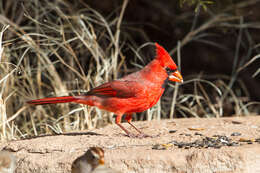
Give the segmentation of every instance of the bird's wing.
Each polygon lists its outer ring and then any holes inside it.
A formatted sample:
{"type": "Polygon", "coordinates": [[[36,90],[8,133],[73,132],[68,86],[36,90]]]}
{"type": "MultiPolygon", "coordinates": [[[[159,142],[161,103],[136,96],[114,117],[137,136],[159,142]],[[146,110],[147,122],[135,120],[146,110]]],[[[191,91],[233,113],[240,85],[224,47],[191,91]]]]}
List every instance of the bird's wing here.
{"type": "Polygon", "coordinates": [[[123,80],[125,81],[117,80],[116,80],[111,82],[105,83],[97,87],[92,89],[88,92],[87,91],[86,95],[93,95],[101,97],[114,97],[125,98],[134,97],[144,90],[144,86],[139,83],[140,82],[132,81],[123,80]]]}

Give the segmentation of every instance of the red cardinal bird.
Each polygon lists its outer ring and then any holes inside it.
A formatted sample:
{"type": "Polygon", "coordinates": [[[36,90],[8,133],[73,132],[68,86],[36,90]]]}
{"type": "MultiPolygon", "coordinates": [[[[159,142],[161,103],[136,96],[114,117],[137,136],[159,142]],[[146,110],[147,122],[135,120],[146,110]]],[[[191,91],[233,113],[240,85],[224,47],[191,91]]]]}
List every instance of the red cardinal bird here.
{"type": "Polygon", "coordinates": [[[145,136],[142,132],[135,127],[131,122],[132,114],[138,112],[142,112],[150,108],[156,104],[162,95],[165,89],[165,84],[169,81],[179,82],[183,82],[183,78],[178,70],[176,65],[170,56],[164,48],[159,45],[156,43],[153,45],[156,51],[156,55],[155,59],[139,71],[130,74],[120,79],[105,83],[97,87],[92,89],[83,95],[46,98],[28,101],[27,103],[35,105],[49,104],[60,103],[65,103],[70,102],[79,103],[91,106],[95,106],[101,109],[112,112],[116,114],[116,124],[129,136],[136,136],[131,133],[120,124],[123,114],[127,114],[125,118],[129,124],[133,127],[140,133],[138,136],[145,136]]]}

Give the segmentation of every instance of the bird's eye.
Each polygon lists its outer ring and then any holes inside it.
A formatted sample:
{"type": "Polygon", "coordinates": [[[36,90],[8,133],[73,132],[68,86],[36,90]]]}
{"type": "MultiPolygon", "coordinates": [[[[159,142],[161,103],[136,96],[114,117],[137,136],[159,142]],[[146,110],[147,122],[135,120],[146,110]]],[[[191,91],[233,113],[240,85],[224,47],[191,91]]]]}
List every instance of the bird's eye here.
{"type": "Polygon", "coordinates": [[[168,75],[169,74],[170,74],[176,71],[176,70],[171,69],[167,67],[165,69],[168,75]]]}

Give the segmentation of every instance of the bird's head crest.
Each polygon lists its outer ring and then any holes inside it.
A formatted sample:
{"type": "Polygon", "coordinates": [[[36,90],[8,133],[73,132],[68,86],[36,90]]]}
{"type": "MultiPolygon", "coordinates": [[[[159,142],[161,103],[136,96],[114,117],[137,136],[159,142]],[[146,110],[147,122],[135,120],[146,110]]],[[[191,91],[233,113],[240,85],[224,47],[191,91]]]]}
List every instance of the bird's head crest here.
{"type": "Polygon", "coordinates": [[[160,62],[161,66],[165,67],[166,68],[172,69],[173,70],[177,69],[177,65],[175,63],[172,59],[168,52],[161,46],[157,43],[155,43],[156,49],[156,59],[160,62]]]}

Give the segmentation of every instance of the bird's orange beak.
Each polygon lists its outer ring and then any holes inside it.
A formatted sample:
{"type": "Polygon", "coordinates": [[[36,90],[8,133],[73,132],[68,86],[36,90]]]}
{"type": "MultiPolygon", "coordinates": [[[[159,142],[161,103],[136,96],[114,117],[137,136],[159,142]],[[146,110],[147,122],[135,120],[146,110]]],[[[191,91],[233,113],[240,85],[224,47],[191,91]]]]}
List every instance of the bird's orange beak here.
{"type": "Polygon", "coordinates": [[[101,165],[104,165],[104,158],[101,158],[99,161],[100,166],[101,165]]]}
{"type": "Polygon", "coordinates": [[[176,71],[169,75],[169,80],[174,82],[178,82],[182,83],[183,82],[183,78],[179,71],[177,69],[176,71]]]}

